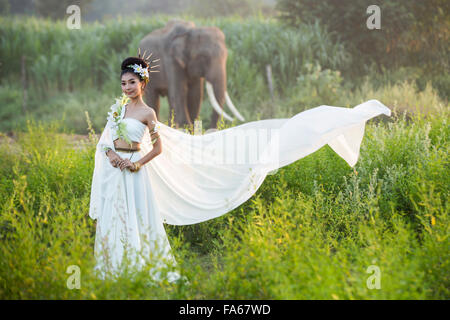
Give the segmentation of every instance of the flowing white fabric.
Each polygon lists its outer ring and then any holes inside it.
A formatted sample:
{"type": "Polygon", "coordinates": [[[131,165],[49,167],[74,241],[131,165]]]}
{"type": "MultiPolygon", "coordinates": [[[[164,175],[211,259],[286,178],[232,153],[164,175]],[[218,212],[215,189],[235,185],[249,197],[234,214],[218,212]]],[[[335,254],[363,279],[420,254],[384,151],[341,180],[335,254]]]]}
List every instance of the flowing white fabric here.
{"type": "MultiPolygon", "coordinates": [[[[91,194],[90,217],[98,220],[97,228],[120,230],[125,228],[120,219],[113,223],[112,219],[116,216],[114,205],[123,207],[128,223],[132,225],[131,231],[125,234],[135,248],[142,248],[138,238],[143,235],[152,239],[158,237],[162,239],[163,257],[174,262],[163,224],[186,225],[198,223],[218,217],[234,209],[249,199],[258,189],[268,173],[289,164],[314,152],[327,144],[352,167],[356,164],[364,132],[366,121],[381,114],[391,116],[391,110],[377,100],[369,100],[353,108],[336,107],[324,105],[304,111],[288,119],[269,119],[250,122],[234,127],[201,135],[192,135],[158,122],[163,152],[145,165],[136,173],[112,167],[103,150],[104,145],[113,148],[114,133],[108,122],[97,146],[91,194]],[[144,227],[152,228],[152,231],[144,232],[144,227]]],[[[131,136],[131,140],[141,142],[141,149],[131,161],[135,161],[152,150],[148,127],[137,120],[126,118],[127,128],[131,136]]],[[[117,249],[117,261],[122,253],[117,249]]],[[[131,155],[117,152],[123,157],[131,155]]],[[[98,229],[96,239],[102,234],[98,229]]],[[[120,247],[115,239],[114,244],[120,247]]]]}

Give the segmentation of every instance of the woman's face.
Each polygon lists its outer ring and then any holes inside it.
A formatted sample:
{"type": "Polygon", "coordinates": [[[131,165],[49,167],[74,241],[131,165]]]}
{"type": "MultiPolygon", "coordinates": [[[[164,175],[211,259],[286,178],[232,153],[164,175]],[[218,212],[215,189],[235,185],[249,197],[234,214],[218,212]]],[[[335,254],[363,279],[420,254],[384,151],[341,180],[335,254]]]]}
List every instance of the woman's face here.
{"type": "Polygon", "coordinates": [[[145,88],[145,83],[140,81],[139,77],[135,74],[130,72],[126,72],[128,73],[123,74],[121,78],[121,82],[122,92],[126,94],[129,98],[134,98],[140,95],[142,95],[143,91],[143,88],[145,88]]]}

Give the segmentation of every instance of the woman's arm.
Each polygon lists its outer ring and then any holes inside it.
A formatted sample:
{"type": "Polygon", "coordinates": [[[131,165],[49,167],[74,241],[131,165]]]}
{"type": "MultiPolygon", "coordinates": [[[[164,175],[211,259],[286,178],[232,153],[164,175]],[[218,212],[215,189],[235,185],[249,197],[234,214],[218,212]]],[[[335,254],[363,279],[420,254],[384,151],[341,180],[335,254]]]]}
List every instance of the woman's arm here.
{"type": "Polygon", "coordinates": [[[160,133],[155,130],[154,131],[157,121],[157,119],[156,114],[154,110],[150,108],[150,111],[146,120],[147,120],[151,140],[153,144],[153,146],[152,150],[139,160],[135,162],[138,162],[142,166],[151,160],[162,152],[162,144],[161,139],[159,134],[160,133]]]}

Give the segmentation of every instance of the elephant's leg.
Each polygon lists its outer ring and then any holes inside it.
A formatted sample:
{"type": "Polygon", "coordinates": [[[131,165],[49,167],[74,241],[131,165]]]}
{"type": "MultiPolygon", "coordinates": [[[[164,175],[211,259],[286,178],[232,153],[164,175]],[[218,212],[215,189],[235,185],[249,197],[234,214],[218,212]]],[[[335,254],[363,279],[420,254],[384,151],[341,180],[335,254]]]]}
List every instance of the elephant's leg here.
{"type": "Polygon", "coordinates": [[[211,117],[210,124],[210,128],[217,128],[218,118],[219,120],[219,114],[215,111],[213,110],[211,117]]]}
{"type": "Polygon", "coordinates": [[[173,107],[169,104],[169,109],[168,120],[168,124],[171,128],[173,126],[175,121],[174,112],[175,112],[173,107]],[[173,122],[172,120],[173,118],[173,122]]]}
{"type": "Polygon", "coordinates": [[[180,85],[176,84],[173,88],[169,88],[168,97],[170,106],[174,109],[174,120],[178,127],[184,128],[186,124],[192,127],[192,123],[187,109],[187,82],[180,85]]]}
{"type": "Polygon", "coordinates": [[[200,111],[201,104],[203,99],[203,86],[204,80],[205,79],[201,78],[190,79],[188,86],[188,99],[187,104],[191,121],[195,121],[199,115],[200,111]]]}
{"type": "Polygon", "coordinates": [[[183,128],[186,124],[192,127],[192,124],[188,110],[187,105],[188,81],[185,69],[183,67],[180,63],[179,59],[174,58],[172,59],[166,59],[164,66],[167,73],[168,95],[169,105],[175,110],[174,119],[177,126],[183,128]]]}

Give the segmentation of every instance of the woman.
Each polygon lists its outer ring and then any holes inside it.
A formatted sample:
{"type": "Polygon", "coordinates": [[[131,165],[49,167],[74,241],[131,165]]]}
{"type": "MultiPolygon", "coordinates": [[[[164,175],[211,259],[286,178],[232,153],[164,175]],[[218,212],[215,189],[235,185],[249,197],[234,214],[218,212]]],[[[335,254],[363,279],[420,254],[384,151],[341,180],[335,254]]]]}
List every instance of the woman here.
{"type": "Polygon", "coordinates": [[[288,119],[271,119],[256,121],[202,135],[185,133],[165,125],[156,119],[155,112],[142,101],[142,93],[148,81],[149,64],[141,58],[130,57],[123,61],[121,74],[122,90],[130,102],[116,100],[97,146],[91,194],[90,217],[97,220],[95,253],[98,262],[96,267],[104,274],[106,270],[118,271],[122,258],[131,252],[132,264],[139,267],[151,261],[151,278],[159,280],[164,274],[170,282],[180,279],[180,274],[165,267],[176,264],[163,224],[184,225],[199,223],[222,215],[239,206],[254,194],[268,174],[314,152],[327,144],[352,167],[357,163],[366,121],[381,114],[390,116],[391,110],[376,100],[369,100],[353,108],[321,106],[300,113],[288,119]]]}
{"type": "MultiPolygon", "coordinates": [[[[91,196],[90,216],[97,219],[97,228],[95,250],[97,261],[96,269],[100,271],[103,278],[108,270],[114,274],[118,273],[122,259],[126,251],[130,254],[129,258],[137,260],[131,262],[141,266],[145,262],[143,258],[155,253],[158,245],[160,250],[159,254],[163,256],[158,258],[159,263],[165,259],[175,263],[165,231],[157,210],[151,183],[142,167],[162,152],[162,143],[156,128],[156,115],[153,109],[147,106],[142,99],[142,95],[149,80],[148,64],[143,58],[129,57],[122,62],[121,82],[122,92],[126,95],[128,103],[122,107],[119,114],[113,107],[109,114],[108,123],[98,143],[91,196]],[[144,134],[151,135],[153,146],[151,150],[141,148],[141,141],[144,134]],[[140,249],[143,256],[136,255],[140,249]]],[[[169,282],[179,279],[179,274],[171,271],[168,275],[169,282]]],[[[160,279],[160,273],[155,273],[153,278],[160,279]]]]}

